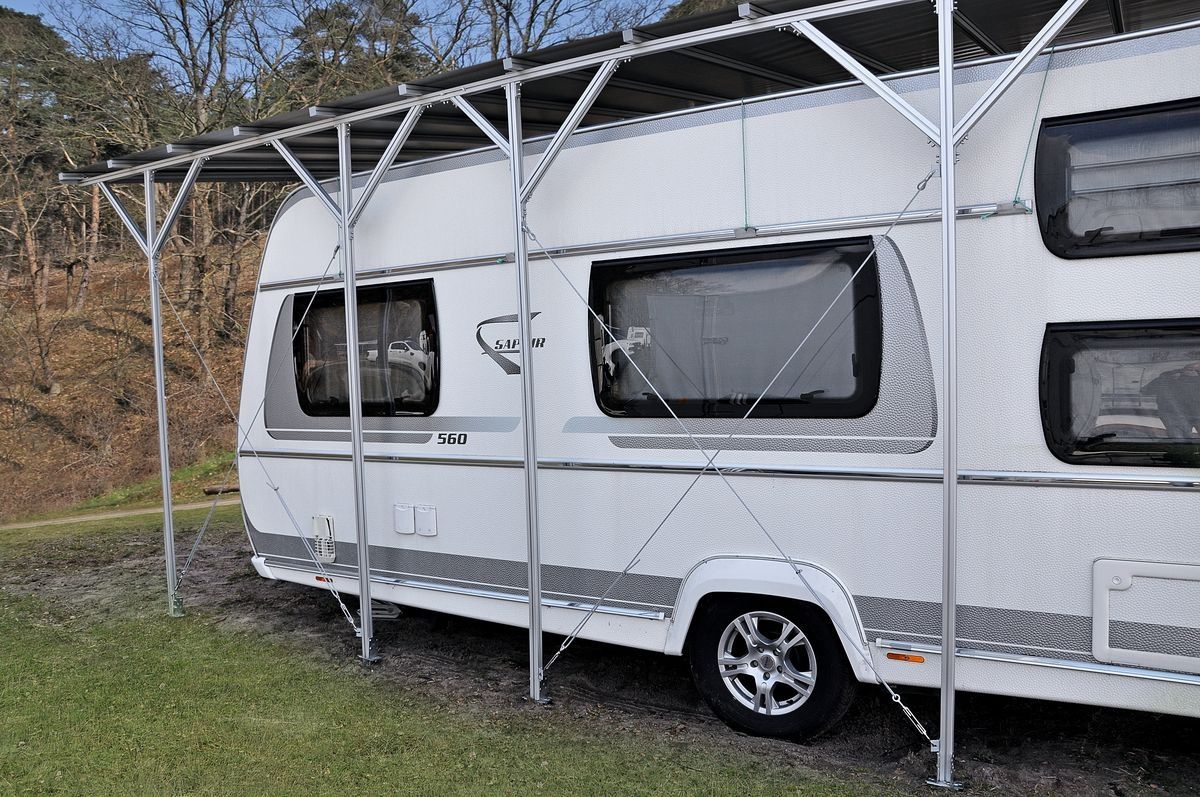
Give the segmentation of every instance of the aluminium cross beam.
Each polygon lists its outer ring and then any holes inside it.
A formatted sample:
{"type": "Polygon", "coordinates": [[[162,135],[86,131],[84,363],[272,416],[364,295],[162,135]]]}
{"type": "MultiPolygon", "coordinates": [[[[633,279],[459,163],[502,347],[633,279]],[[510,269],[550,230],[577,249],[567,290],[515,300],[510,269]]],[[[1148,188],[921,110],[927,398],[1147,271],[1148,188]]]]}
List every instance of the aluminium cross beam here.
{"type": "Polygon", "coordinates": [[[943,387],[942,614],[940,737],[937,741],[937,775],[928,782],[942,788],[959,788],[953,777],[956,681],[957,532],[958,488],[957,431],[957,295],[955,162],[959,143],[1076,15],[1088,0],[1068,0],[1006,68],[961,120],[956,120],[954,105],[954,45],[955,15],[954,0],[937,0],[939,101],[940,115],[938,128],[863,65],[853,55],[824,35],[807,19],[790,21],[788,27],[820,48],[922,132],[938,147],[941,176],[943,387]]]}
{"type": "Polygon", "coordinates": [[[337,201],[308,170],[282,138],[274,142],[275,149],[331,216],[338,226],[340,267],[342,271],[347,355],[347,373],[358,578],[360,595],[359,632],[361,645],[360,658],[365,664],[376,661],[370,591],[370,554],[365,491],[365,455],[363,439],[361,368],[359,357],[357,288],[354,254],[354,229],[364,210],[417,124],[426,106],[419,104],[408,111],[369,176],[359,196],[355,199],[352,180],[350,124],[337,124],[339,176],[337,201]]]}
{"type": "Polygon", "coordinates": [[[147,258],[150,293],[157,424],[163,513],[163,529],[168,615],[183,616],[182,601],[178,592],[179,583],[175,551],[173,509],[169,447],[169,434],[165,387],[164,351],[159,273],[158,268],[159,255],[199,175],[205,161],[201,158],[193,161],[161,225],[157,223],[154,171],[147,170],[143,176],[145,211],[145,228],[141,228],[107,184],[100,185],[102,191],[147,258]]]}
{"type": "Polygon", "coordinates": [[[613,58],[600,64],[587,86],[551,140],[533,172],[526,178],[524,167],[524,143],[521,113],[521,82],[512,82],[505,85],[508,136],[506,141],[488,119],[464,98],[456,97],[451,100],[510,160],[511,206],[514,228],[518,337],[522,343],[518,348],[521,388],[528,566],[529,608],[529,696],[535,702],[545,702],[542,692],[543,668],[542,600],[535,404],[531,321],[528,238],[525,227],[527,205],[532,194],[606,86],[622,59],[613,58]]]}
{"type": "Polygon", "coordinates": [[[957,334],[955,172],[958,145],[1089,0],[1067,0],[961,119],[956,121],[954,105],[954,41],[955,17],[954,0],[937,0],[939,64],[941,208],[943,277],[943,404],[944,423],[943,454],[942,637],[941,643],[940,736],[937,747],[937,775],[928,782],[935,787],[954,789],[959,788],[953,777],[956,681],[956,656],[958,467],[957,450],[957,334]]]}
{"type": "Polygon", "coordinates": [[[940,138],[939,142],[942,276],[942,363],[943,367],[942,412],[943,435],[942,502],[942,631],[939,730],[936,776],[928,782],[936,787],[954,790],[960,788],[953,776],[956,689],[957,533],[958,481],[957,443],[958,439],[957,398],[956,187],[955,180],[957,141],[954,136],[955,120],[954,71],[954,0],[937,0],[939,69],[940,138]]]}

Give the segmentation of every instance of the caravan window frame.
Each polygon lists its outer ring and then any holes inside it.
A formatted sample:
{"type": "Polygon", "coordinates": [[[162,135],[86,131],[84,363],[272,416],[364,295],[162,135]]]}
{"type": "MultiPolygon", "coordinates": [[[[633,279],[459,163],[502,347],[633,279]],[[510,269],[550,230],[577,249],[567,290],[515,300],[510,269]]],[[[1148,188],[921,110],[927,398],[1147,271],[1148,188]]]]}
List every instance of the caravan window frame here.
{"type": "MultiPolygon", "coordinates": [[[[1072,192],[1071,182],[1076,169],[1072,164],[1071,147],[1077,138],[1103,140],[1106,130],[1114,138],[1174,129],[1169,114],[1191,111],[1192,124],[1177,129],[1194,130],[1200,142],[1200,96],[1172,101],[1042,119],[1040,124],[1034,166],[1035,207],[1043,243],[1052,254],[1064,259],[1075,259],[1200,251],[1200,199],[1196,205],[1197,225],[1147,231],[1154,237],[1138,238],[1132,232],[1103,238],[1103,227],[1093,231],[1090,237],[1070,232],[1069,221],[1072,201],[1078,198],[1072,192]]],[[[1200,146],[1196,153],[1167,156],[1150,154],[1122,160],[1102,160],[1085,165],[1088,170],[1118,169],[1137,170],[1161,162],[1167,168],[1182,161],[1194,161],[1193,168],[1200,169],[1200,146]]],[[[1199,176],[1192,179],[1169,182],[1153,180],[1123,187],[1093,187],[1088,192],[1115,195],[1137,191],[1192,185],[1200,198],[1200,180],[1199,176]]]]}
{"type": "MultiPolygon", "coordinates": [[[[1083,437],[1074,432],[1072,380],[1076,356],[1088,348],[1109,352],[1121,349],[1151,349],[1155,340],[1189,337],[1197,340],[1195,347],[1200,356],[1200,318],[1060,323],[1047,325],[1043,339],[1039,383],[1040,410],[1046,444],[1056,458],[1066,463],[1080,465],[1116,465],[1138,467],[1200,467],[1200,425],[1191,426],[1197,430],[1193,443],[1179,443],[1164,435],[1161,440],[1130,435],[1132,440],[1111,439],[1122,432],[1120,422],[1128,424],[1128,419],[1118,414],[1111,421],[1116,424],[1105,433],[1083,437]],[[1104,346],[1089,345],[1098,342],[1108,344],[1104,346]]],[[[1138,406],[1124,413],[1128,416],[1161,416],[1158,392],[1152,389],[1155,381],[1171,371],[1162,371],[1149,378],[1143,373],[1138,380],[1138,406]],[[1154,410],[1143,407],[1148,399],[1142,397],[1154,397],[1154,410]]],[[[1176,357],[1175,362],[1200,361],[1198,357],[1176,357]]],[[[1128,363],[1135,368],[1149,364],[1141,360],[1128,363]]],[[[1101,411],[1097,410],[1093,423],[1099,423],[1101,411]]],[[[1167,432],[1171,428],[1165,420],[1159,420],[1167,432]]],[[[1198,386],[1195,401],[1200,404],[1200,390],[1198,386]]],[[[1156,362],[1169,362],[1169,358],[1163,357],[1156,362]]],[[[1198,423],[1195,412],[1190,420],[1198,423]]]]}
{"type": "MultiPolygon", "coordinates": [[[[362,413],[364,417],[423,417],[433,415],[437,410],[440,400],[441,348],[439,344],[438,308],[434,279],[428,278],[358,286],[356,291],[359,310],[359,349],[369,345],[370,335],[364,336],[362,308],[371,304],[414,301],[421,305],[421,334],[425,334],[428,347],[422,362],[416,363],[427,383],[425,398],[415,407],[401,408],[394,398],[388,401],[368,401],[364,391],[362,413]]],[[[307,340],[299,326],[314,324],[318,310],[336,310],[344,347],[345,326],[344,321],[345,305],[343,288],[334,288],[320,291],[294,294],[292,298],[291,353],[296,394],[301,411],[308,417],[349,417],[349,400],[323,405],[314,404],[304,382],[310,362],[307,340]]],[[[376,336],[375,363],[383,358],[389,362],[390,341],[387,348],[378,344],[378,332],[376,336]]],[[[368,365],[364,361],[361,374],[366,376],[368,365]]],[[[337,363],[331,360],[325,367],[334,367],[337,363]]],[[[422,360],[418,355],[412,360],[422,360]]]]}
{"type": "MultiPolygon", "coordinates": [[[[757,257],[763,267],[786,267],[778,262],[790,256],[805,256],[842,249],[841,260],[856,273],[848,299],[853,309],[853,377],[857,385],[853,395],[825,400],[819,397],[762,399],[755,409],[754,418],[823,419],[846,419],[866,417],[877,405],[882,377],[883,341],[882,294],[874,242],[870,236],[788,243],[762,246],[726,248],[594,262],[591,266],[589,300],[593,312],[610,323],[610,289],[616,284],[641,275],[718,266],[755,269],[757,257]]],[[[613,340],[589,313],[588,330],[593,392],[598,407],[606,416],[624,418],[669,418],[672,414],[652,392],[645,398],[625,401],[618,405],[609,398],[603,351],[613,340]]],[[[734,401],[721,396],[671,401],[670,408],[681,418],[743,418],[756,397],[747,394],[734,401]]],[[[782,358],[763,378],[759,391],[783,363],[782,358]]],[[[769,330],[773,325],[768,320],[762,325],[769,330]]]]}

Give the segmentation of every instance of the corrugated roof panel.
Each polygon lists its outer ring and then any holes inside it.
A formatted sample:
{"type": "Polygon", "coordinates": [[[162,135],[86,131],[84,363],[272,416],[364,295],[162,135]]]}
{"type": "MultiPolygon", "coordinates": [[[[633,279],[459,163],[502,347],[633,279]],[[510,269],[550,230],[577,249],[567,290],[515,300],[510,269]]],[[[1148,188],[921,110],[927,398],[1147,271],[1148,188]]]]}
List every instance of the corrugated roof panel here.
{"type": "MultiPolygon", "coordinates": [[[[790,31],[767,28],[756,33],[710,42],[689,49],[641,55],[622,63],[584,119],[586,126],[847,80],[849,75],[820,49],[790,31]]],[[[472,85],[507,75],[504,62],[492,61],[430,77],[404,87],[392,86],[338,100],[316,109],[300,109],[85,167],[63,178],[101,177],[123,169],[138,169],[186,154],[245,141],[262,134],[301,128],[315,122],[334,123],[338,115],[380,108],[417,94],[472,85]]],[[[878,75],[924,68],[937,64],[936,16],[930,2],[913,3],[821,21],[816,26],[878,75]]],[[[956,59],[967,59],[1020,50],[1061,6],[1063,0],[957,0],[956,59]]],[[[1092,40],[1121,32],[1200,20],[1200,5],[1194,0],[1091,0],[1057,39],[1059,43],[1092,40]]],[[[554,132],[575,104],[595,68],[524,82],[522,92],[522,119],[527,138],[554,132]]],[[[469,120],[450,105],[428,107],[398,160],[408,161],[485,146],[490,143],[469,120]]],[[[205,180],[294,180],[294,174],[271,147],[260,146],[210,157],[201,176],[205,180]]],[[[351,131],[355,171],[371,169],[403,118],[402,112],[355,122],[351,131]]],[[[609,52],[617,54],[628,39],[617,32],[549,47],[514,59],[518,64],[546,65],[609,52]]],[[[337,175],[336,134],[329,128],[289,140],[291,148],[319,179],[337,175]]],[[[737,8],[647,26],[629,34],[631,41],[645,41],[738,23],[737,8]]],[[[505,134],[505,97],[501,87],[471,95],[470,102],[505,134]]],[[[760,0],[754,8],[773,14],[826,5],[824,0],[760,0]]],[[[156,168],[157,180],[180,180],[188,166],[184,163],[156,168]]],[[[141,179],[137,174],[123,174],[126,180],[141,179]]]]}

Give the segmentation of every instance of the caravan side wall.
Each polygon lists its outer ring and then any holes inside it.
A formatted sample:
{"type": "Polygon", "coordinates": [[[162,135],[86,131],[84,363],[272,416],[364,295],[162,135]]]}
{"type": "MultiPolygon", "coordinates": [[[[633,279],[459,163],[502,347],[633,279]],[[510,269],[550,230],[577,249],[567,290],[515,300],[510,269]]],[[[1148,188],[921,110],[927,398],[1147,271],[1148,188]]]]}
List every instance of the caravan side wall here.
{"type": "MultiPolygon", "coordinates": [[[[597,405],[587,298],[595,261],[867,237],[877,246],[884,360],[879,403],[857,420],[767,418],[743,428],[728,419],[684,419],[704,442],[727,449],[717,460],[740,495],[790,558],[806,564],[820,604],[833,611],[886,678],[899,684],[937,685],[940,616],[940,322],[940,237],[936,223],[889,224],[934,165],[935,153],[923,136],[863,88],[800,94],[583,132],[562,154],[529,204],[529,224],[543,246],[567,254],[531,263],[546,631],[565,634],[620,572],[704,466],[705,458],[672,419],[609,417],[597,405]],[[926,649],[924,665],[887,660],[889,647],[926,649]],[[786,232],[788,224],[840,219],[822,231],[786,232]]],[[[1035,216],[1021,213],[959,221],[960,467],[970,475],[961,491],[959,550],[960,686],[965,689],[1200,716],[1200,574],[1200,546],[1194,528],[1200,493],[1191,487],[1133,486],[1137,478],[1167,476],[1194,485],[1196,468],[1075,465],[1056,459],[1044,438],[1038,375],[1047,324],[1200,317],[1197,254],[1180,253],[1063,260],[1046,251],[1035,216]],[[1109,589],[1102,559],[1133,564],[1134,588],[1109,589]]],[[[506,161],[492,149],[395,169],[371,203],[358,228],[356,255],[362,288],[431,279],[436,300],[438,391],[436,412],[428,416],[368,418],[366,429],[368,522],[380,599],[521,626],[527,622],[519,380],[503,363],[517,346],[513,265],[500,261],[513,247],[506,161]],[[408,533],[412,507],[427,507],[421,533],[408,533]]],[[[250,436],[239,457],[246,521],[260,574],[317,586],[317,572],[298,536],[312,537],[314,516],[331,516],[337,555],[323,567],[344,592],[356,592],[351,476],[346,418],[308,416],[298,406],[291,337],[297,302],[319,290],[340,289],[333,258],[337,232],[318,203],[302,191],[288,200],[269,236],[251,328],[240,414],[250,436]]],[[[960,148],[959,195],[962,205],[1007,204],[1034,196],[1031,141],[1040,119],[1200,96],[1200,28],[1071,50],[1038,61],[960,148]]],[[[582,634],[594,640],[680,653],[697,603],[707,591],[775,592],[812,599],[781,567],[781,556],[720,478],[709,472],[681,504],[582,634]]],[[[958,70],[958,104],[966,108],[1004,67],[999,63],[958,70]]],[[[918,75],[891,84],[932,119],[936,114],[936,78],[918,75]]],[[[936,178],[912,207],[936,207],[936,178]]],[[[861,680],[871,671],[849,654],[861,680]]],[[[531,164],[545,143],[529,145],[531,164]]]]}

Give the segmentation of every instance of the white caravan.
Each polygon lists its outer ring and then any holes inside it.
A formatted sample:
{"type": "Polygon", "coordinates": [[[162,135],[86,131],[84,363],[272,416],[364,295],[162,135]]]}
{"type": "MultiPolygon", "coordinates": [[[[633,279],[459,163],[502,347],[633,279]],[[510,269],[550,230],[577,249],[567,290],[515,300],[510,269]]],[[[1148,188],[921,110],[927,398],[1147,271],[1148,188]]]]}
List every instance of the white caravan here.
{"type": "MultiPolygon", "coordinates": [[[[364,421],[366,515],[375,599],[519,626],[529,624],[519,350],[533,352],[545,630],[569,634],[603,595],[582,637],[690,658],[699,690],[726,721],[755,733],[804,736],[828,727],[848,704],[854,680],[933,687],[939,684],[942,431],[939,427],[941,266],[936,190],[917,191],[936,159],[925,137],[861,86],[807,90],[586,129],[574,135],[530,203],[532,340],[518,335],[508,158],[494,146],[393,168],[358,222],[355,248],[364,421]]],[[[959,348],[958,689],[1200,716],[1200,153],[1200,27],[1182,27],[1151,36],[1115,38],[1042,55],[963,144],[973,163],[959,175],[959,348]]],[[[288,198],[270,231],[252,318],[240,412],[247,436],[239,452],[242,496],[255,567],[262,576],[358,593],[342,288],[334,261],[338,226],[307,189],[288,198]]],[[[937,76],[923,71],[888,83],[928,118],[937,118],[937,76]]],[[[992,61],[956,70],[958,101],[968,107],[1005,67],[992,61]]]]}

